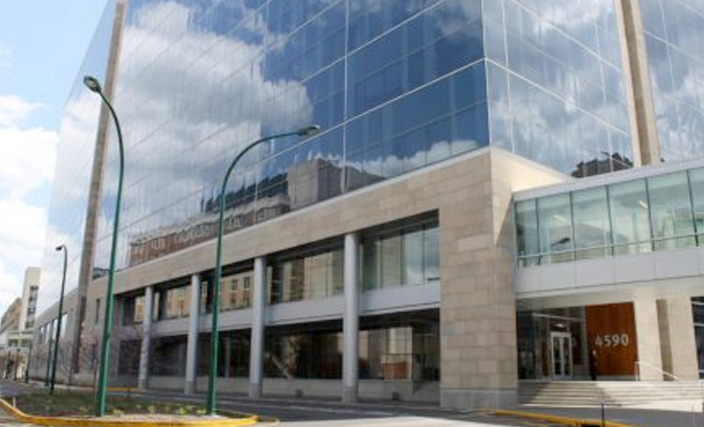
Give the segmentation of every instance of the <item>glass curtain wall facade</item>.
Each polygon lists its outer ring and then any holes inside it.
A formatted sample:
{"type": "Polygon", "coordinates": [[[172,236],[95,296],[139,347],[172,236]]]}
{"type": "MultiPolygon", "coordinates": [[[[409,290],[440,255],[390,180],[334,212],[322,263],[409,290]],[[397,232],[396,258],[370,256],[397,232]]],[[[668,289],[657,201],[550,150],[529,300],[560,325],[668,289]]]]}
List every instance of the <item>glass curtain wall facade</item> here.
{"type": "Polygon", "coordinates": [[[704,155],[704,52],[701,47],[701,41],[704,34],[704,3],[700,0],[639,0],[643,23],[658,134],[660,153],[663,161],[678,161],[704,155]]]}
{"type": "Polygon", "coordinates": [[[617,255],[665,250],[704,245],[704,169],[698,168],[564,193],[514,202],[519,266],[529,266],[617,255]]]}
{"type": "MultiPolygon", "coordinates": [[[[369,184],[488,144],[487,116],[480,0],[431,0],[408,2],[376,2],[339,0],[222,2],[136,0],[128,2],[115,103],[123,125],[126,148],[126,165],[120,252],[120,268],[138,264],[213,237],[220,182],[229,163],[248,141],[315,122],[323,127],[322,134],[304,141],[294,138],[265,145],[242,161],[226,188],[227,232],[256,223],[369,184]]],[[[107,266],[108,260],[117,161],[111,152],[106,172],[97,245],[96,266],[107,266]]]]}
{"type": "Polygon", "coordinates": [[[534,0],[484,0],[483,7],[489,112],[492,144],[576,177],[588,176],[632,167],[633,157],[631,143],[615,3],[611,0],[578,1],[534,0]]]}
{"type": "Polygon", "coordinates": [[[93,164],[93,155],[96,142],[98,121],[101,105],[99,99],[85,89],[82,79],[85,74],[91,74],[105,81],[112,28],[116,5],[114,0],[109,0],[94,35],[64,108],[64,113],[60,124],[56,166],[43,255],[42,268],[37,305],[37,313],[41,313],[59,300],[63,269],[63,256],[54,249],[63,243],[68,249],[68,258],[65,293],[78,287],[79,274],[90,183],[93,164]]]}
{"type": "MultiPolygon", "coordinates": [[[[528,1],[424,0],[408,2],[353,0],[245,0],[229,2],[130,0],[124,30],[115,103],[125,131],[126,167],[119,268],[130,267],[214,237],[220,182],[229,163],[247,143],[260,137],[315,122],[323,127],[322,134],[302,141],[296,138],[268,143],[244,159],[226,189],[226,233],[373,183],[492,144],[578,177],[630,167],[632,159],[613,4],[608,0],[563,4],[528,1]]],[[[115,152],[110,151],[103,193],[95,265],[108,265],[116,166],[115,152]]]]}

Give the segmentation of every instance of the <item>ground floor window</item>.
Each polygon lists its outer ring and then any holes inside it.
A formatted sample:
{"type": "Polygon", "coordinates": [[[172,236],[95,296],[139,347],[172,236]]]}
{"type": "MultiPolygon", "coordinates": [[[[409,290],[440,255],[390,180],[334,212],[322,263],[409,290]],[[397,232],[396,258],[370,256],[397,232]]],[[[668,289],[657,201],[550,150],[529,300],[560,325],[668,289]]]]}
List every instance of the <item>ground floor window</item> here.
{"type": "Polygon", "coordinates": [[[339,319],[335,321],[319,322],[309,324],[274,327],[267,328],[265,335],[264,372],[265,377],[292,379],[296,378],[307,379],[341,379],[342,355],[343,348],[342,323],[339,319]]]}
{"type": "Polygon", "coordinates": [[[149,366],[151,375],[162,376],[184,376],[186,363],[186,336],[177,336],[175,337],[163,337],[155,338],[152,342],[152,348],[149,366]]]}
{"type": "Polygon", "coordinates": [[[359,375],[360,379],[404,380],[425,381],[438,381],[440,373],[439,310],[428,310],[406,313],[399,313],[361,318],[360,343],[360,360],[359,375]]]}
{"type": "MultiPolygon", "coordinates": [[[[249,328],[244,330],[226,331],[220,331],[219,337],[218,377],[248,377],[249,373],[250,347],[250,340],[251,332],[249,328]]],[[[198,374],[202,376],[207,376],[210,372],[210,363],[211,333],[202,333],[199,335],[197,360],[198,366],[198,374]]]]}
{"type": "Polygon", "coordinates": [[[519,311],[517,317],[519,379],[579,380],[630,379],[634,378],[637,352],[633,305],[629,303],[519,311]]]}
{"type": "Polygon", "coordinates": [[[121,375],[128,375],[135,376],[139,373],[139,368],[141,349],[141,339],[137,340],[121,340],[118,356],[118,373],[121,375]]]}
{"type": "MultiPolygon", "coordinates": [[[[359,349],[359,379],[433,381],[439,380],[440,364],[439,329],[439,310],[426,310],[413,312],[364,317],[360,318],[359,349]]],[[[264,372],[266,377],[294,379],[340,379],[342,375],[342,362],[344,343],[341,320],[267,328],[266,333],[264,361],[264,372]]]]}
{"type": "MultiPolygon", "coordinates": [[[[361,317],[359,337],[359,379],[390,380],[439,381],[440,372],[439,309],[361,317]]],[[[344,339],[341,319],[329,321],[281,326],[270,326],[265,329],[265,345],[263,357],[264,376],[268,378],[301,379],[342,379],[342,365],[344,346],[344,339]]],[[[249,376],[250,350],[250,329],[232,331],[220,331],[218,377],[245,377],[249,376]]],[[[185,376],[187,337],[183,336],[161,337],[153,339],[150,357],[150,374],[158,376],[185,376]]],[[[123,341],[120,351],[120,370],[125,374],[137,372],[139,367],[140,340],[123,341]]],[[[198,375],[208,375],[210,368],[210,333],[200,333],[197,350],[198,375]]]]}
{"type": "Polygon", "coordinates": [[[692,300],[692,306],[694,327],[697,352],[697,356],[699,373],[699,378],[704,380],[704,297],[694,297],[692,300]]]}

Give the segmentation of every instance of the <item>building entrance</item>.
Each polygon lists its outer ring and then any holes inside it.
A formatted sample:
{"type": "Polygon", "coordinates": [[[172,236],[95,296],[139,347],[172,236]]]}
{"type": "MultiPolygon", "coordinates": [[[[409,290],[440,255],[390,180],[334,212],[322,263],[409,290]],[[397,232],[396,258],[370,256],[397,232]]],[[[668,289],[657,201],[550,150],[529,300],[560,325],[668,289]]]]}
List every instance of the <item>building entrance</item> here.
{"type": "Polygon", "coordinates": [[[519,311],[517,317],[519,379],[556,380],[625,380],[634,378],[634,368],[637,357],[637,340],[632,302],[574,307],[552,308],[535,311],[519,311]]]}
{"type": "Polygon", "coordinates": [[[573,376],[572,334],[568,332],[551,332],[550,336],[551,348],[550,354],[551,362],[551,376],[553,380],[570,380],[573,376]]]}

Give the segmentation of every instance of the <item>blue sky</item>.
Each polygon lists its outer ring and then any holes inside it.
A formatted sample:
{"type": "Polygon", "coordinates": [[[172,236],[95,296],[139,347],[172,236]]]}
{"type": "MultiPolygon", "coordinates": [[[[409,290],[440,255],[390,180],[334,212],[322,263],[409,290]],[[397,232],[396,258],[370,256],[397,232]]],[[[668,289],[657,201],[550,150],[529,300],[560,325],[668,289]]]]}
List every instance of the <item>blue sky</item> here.
{"type": "Polygon", "coordinates": [[[26,266],[40,266],[45,234],[59,126],[63,107],[107,0],[19,0],[0,0],[0,108],[0,315],[20,292],[26,266]]]}

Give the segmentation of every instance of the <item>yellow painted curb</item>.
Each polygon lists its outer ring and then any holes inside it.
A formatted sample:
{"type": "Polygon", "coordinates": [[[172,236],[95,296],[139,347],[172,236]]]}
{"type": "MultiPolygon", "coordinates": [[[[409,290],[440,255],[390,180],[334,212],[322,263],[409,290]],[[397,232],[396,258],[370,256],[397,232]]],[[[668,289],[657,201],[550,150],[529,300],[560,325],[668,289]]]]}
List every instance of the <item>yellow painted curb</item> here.
{"type": "MultiPolygon", "coordinates": [[[[497,415],[504,415],[520,417],[545,421],[552,423],[561,424],[567,426],[580,427],[585,426],[601,426],[601,420],[593,419],[579,419],[568,417],[547,414],[523,411],[511,410],[492,410],[493,413],[497,415]]],[[[604,421],[604,427],[638,427],[635,426],[609,421],[604,421]]]]}
{"type": "Polygon", "coordinates": [[[26,414],[13,406],[5,400],[0,397],[0,407],[17,420],[20,422],[55,427],[219,427],[242,426],[255,424],[258,420],[258,416],[249,416],[245,418],[237,419],[224,419],[181,421],[143,421],[117,420],[87,419],[64,417],[35,416],[26,414]]]}

